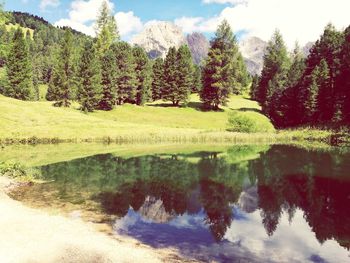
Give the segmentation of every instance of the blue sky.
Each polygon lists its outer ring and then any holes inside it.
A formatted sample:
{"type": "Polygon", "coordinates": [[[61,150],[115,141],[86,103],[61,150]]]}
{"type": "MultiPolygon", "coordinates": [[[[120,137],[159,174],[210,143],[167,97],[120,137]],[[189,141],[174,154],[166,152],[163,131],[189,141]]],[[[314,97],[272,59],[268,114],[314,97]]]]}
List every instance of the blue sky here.
{"type": "MultiPolygon", "coordinates": [[[[181,27],[184,33],[201,32],[208,36],[212,35],[219,23],[224,19],[228,21],[235,32],[246,32],[245,36],[256,36],[267,41],[277,27],[281,32],[288,46],[292,48],[296,40],[302,45],[317,40],[326,25],[331,22],[340,30],[350,25],[350,17],[348,13],[350,6],[350,0],[173,0],[107,0],[113,9],[113,14],[116,18],[122,39],[129,40],[146,27],[148,22],[156,20],[170,21],[181,27]]],[[[94,34],[93,26],[99,6],[103,0],[6,0],[5,9],[27,12],[38,15],[58,26],[70,26],[75,29],[90,35],[94,34]]]]}
{"type": "MultiPolygon", "coordinates": [[[[219,14],[225,6],[229,4],[206,4],[199,0],[175,0],[177,1],[166,0],[112,0],[115,6],[114,11],[119,12],[124,12],[133,11],[135,15],[145,22],[151,20],[174,20],[179,17],[186,16],[199,16],[208,18],[219,14]]],[[[26,12],[41,16],[49,22],[54,23],[62,18],[67,17],[69,12],[70,6],[73,1],[71,0],[60,0],[58,6],[47,6],[44,10],[40,8],[41,0],[7,0],[5,3],[5,9],[26,12]]]]}

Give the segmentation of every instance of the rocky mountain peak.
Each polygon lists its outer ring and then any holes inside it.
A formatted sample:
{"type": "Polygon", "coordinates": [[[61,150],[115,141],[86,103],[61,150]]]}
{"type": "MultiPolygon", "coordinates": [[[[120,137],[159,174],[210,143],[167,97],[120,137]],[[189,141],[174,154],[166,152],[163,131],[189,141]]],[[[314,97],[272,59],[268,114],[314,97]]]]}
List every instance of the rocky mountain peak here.
{"type": "Polygon", "coordinates": [[[160,21],[156,22],[152,22],[147,24],[142,32],[134,37],[131,41],[132,44],[137,45],[143,47],[148,54],[151,59],[159,57],[165,58],[167,52],[170,47],[174,47],[178,48],[187,42],[181,29],[181,28],[170,22],[160,21]]]}
{"type": "Polygon", "coordinates": [[[249,37],[244,39],[239,43],[240,49],[240,50],[245,60],[247,66],[248,72],[252,75],[260,74],[263,67],[263,57],[268,43],[264,41],[257,37],[249,37]]]}
{"type": "Polygon", "coordinates": [[[200,64],[203,59],[207,56],[210,45],[208,40],[202,33],[194,32],[194,33],[187,35],[186,40],[187,38],[187,43],[191,51],[194,63],[198,65],[200,64]]]}

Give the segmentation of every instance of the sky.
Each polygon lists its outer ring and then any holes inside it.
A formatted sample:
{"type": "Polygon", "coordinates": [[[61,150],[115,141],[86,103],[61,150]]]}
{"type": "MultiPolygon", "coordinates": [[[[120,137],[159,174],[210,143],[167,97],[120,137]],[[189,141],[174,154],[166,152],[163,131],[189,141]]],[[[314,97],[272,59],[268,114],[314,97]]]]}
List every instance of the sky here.
{"type": "MultiPolygon", "coordinates": [[[[200,32],[211,38],[219,23],[224,19],[228,20],[233,30],[241,35],[244,31],[243,37],[256,36],[266,41],[270,38],[274,30],[279,28],[289,48],[293,47],[297,40],[302,46],[308,42],[317,40],[322,33],[324,28],[329,23],[333,23],[340,31],[350,25],[350,0],[172,0],[107,0],[117,21],[122,39],[128,41],[136,34],[142,31],[147,24],[154,21],[171,21],[182,28],[185,33],[200,32]]],[[[94,34],[93,26],[102,0],[5,0],[5,9],[31,13],[42,17],[52,23],[59,26],[69,26],[77,30],[90,35],[94,34]]]]}

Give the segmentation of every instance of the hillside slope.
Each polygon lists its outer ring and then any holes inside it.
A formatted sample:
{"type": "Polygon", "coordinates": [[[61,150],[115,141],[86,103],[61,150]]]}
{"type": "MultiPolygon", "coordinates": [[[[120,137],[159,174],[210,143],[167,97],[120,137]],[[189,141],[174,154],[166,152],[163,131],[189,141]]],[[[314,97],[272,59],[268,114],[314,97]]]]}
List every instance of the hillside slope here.
{"type": "MultiPolygon", "coordinates": [[[[161,102],[156,102],[143,107],[128,104],[118,107],[110,112],[98,111],[89,114],[85,114],[77,110],[78,105],[68,108],[57,108],[53,107],[51,102],[26,102],[12,99],[0,95],[0,138],[28,138],[34,136],[38,138],[83,139],[123,136],[142,137],[150,136],[154,135],[159,136],[172,136],[191,135],[206,132],[214,132],[225,131],[227,127],[228,117],[229,112],[235,109],[246,109],[255,111],[259,109],[256,102],[239,97],[232,97],[229,104],[220,112],[204,112],[199,109],[198,96],[193,96],[189,106],[185,108],[175,108],[161,102]]],[[[265,118],[262,114],[260,118],[265,118]]],[[[261,114],[256,113],[258,117],[261,114]]]]}

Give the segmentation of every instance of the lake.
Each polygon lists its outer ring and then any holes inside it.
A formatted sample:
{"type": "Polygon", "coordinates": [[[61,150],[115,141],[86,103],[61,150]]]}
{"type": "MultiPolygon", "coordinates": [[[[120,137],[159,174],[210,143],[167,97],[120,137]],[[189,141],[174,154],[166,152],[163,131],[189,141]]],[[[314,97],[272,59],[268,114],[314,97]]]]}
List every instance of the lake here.
{"type": "Polygon", "coordinates": [[[153,247],[174,247],[184,255],[203,261],[236,262],[350,262],[350,148],[331,148],[314,150],[284,145],[238,145],[214,150],[212,148],[172,153],[168,151],[131,154],[105,153],[77,159],[36,166],[38,172],[46,183],[26,187],[12,194],[12,197],[31,206],[49,209],[99,224],[109,226],[110,232],[132,237],[153,247]]]}

